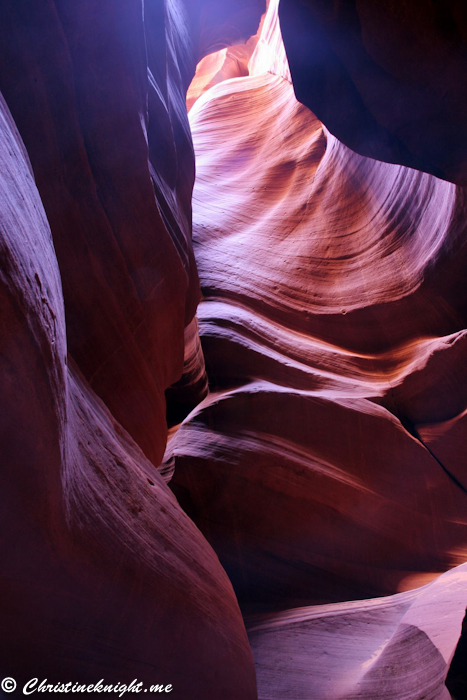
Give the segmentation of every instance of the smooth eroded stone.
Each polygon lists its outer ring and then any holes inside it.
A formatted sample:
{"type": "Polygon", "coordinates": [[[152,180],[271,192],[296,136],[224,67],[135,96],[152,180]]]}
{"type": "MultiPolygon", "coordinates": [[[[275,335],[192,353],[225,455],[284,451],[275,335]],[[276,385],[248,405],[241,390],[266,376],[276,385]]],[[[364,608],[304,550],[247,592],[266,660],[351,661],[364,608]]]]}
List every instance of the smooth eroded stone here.
{"type": "Polygon", "coordinates": [[[106,683],[141,681],[146,688],[157,683],[172,684],[175,699],[256,698],[254,668],[245,630],[232,587],[214,552],[183,511],[149,460],[90,387],[66,352],[64,305],[58,267],[50,230],[23,144],[2,99],[0,122],[0,236],[0,291],[2,332],[0,336],[0,427],[2,475],[1,508],[0,654],[2,671],[21,685],[35,677],[55,682],[106,683]]]}

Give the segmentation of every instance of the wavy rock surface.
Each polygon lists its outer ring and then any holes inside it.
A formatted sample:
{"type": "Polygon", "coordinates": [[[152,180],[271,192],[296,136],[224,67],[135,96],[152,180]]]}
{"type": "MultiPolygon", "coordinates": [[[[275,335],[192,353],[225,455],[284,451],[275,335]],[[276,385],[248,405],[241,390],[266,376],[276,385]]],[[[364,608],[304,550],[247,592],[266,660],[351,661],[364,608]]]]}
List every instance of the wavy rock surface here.
{"type": "Polygon", "coordinates": [[[298,609],[281,613],[251,626],[249,634],[255,655],[258,680],[259,700],[290,698],[297,700],[370,700],[381,698],[387,700],[450,700],[444,681],[460,632],[460,623],[464,611],[467,569],[465,564],[445,574],[424,588],[386,598],[298,609]]]}
{"type": "Polygon", "coordinates": [[[245,609],[279,609],[296,605],[396,593],[464,561],[467,555],[465,460],[442,462],[442,449],[422,438],[430,425],[455,419],[467,407],[463,364],[466,309],[461,270],[466,270],[464,191],[447,182],[407,168],[358,156],[336,140],[307,109],[296,101],[284,66],[271,61],[267,43],[278,44],[277,3],[271,3],[250,66],[250,75],[215,84],[198,98],[189,112],[198,164],[194,197],[194,243],[204,298],[199,308],[200,329],[209,373],[215,392],[194,410],[171,440],[167,455],[175,470],[174,490],[220,556],[245,609]]]}
{"type": "MultiPolygon", "coordinates": [[[[187,95],[187,106],[189,111],[200,96],[208,89],[219,83],[229,79],[258,73],[271,72],[280,75],[291,82],[291,78],[279,27],[279,20],[277,12],[272,5],[263,15],[257,32],[244,43],[226,47],[221,50],[207,55],[198,63],[195,75],[189,87],[187,95]]],[[[268,0],[268,9],[270,4],[268,0]]]]}
{"type": "MultiPolygon", "coordinates": [[[[156,466],[161,462],[166,438],[164,391],[181,377],[184,361],[184,328],[192,321],[200,295],[191,242],[191,195],[194,177],[194,156],[185,105],[185,94],[198,60],[214,44],[253,33],[264,2],[225,2],[217,11],[210,0],[202,3],[170,2],[147,3],[143,12],[143,2],[89,0],[77,4],[59,0],[45,0],[31,7],[8,0],[0,8],[2,27],[0,54],[5,69],[1,71],[0,85],[26,146],[53,235],[62,278],[67,315],[67,334],[69,349],[89,383],[156,466]]],[[[203,396],[193,386],[184,401],[192,406],[203,396]]],[[[196,375],[204,371],[200,363],[196,375]]]]}
{"type": "MultiPolygon", "coordinates": [[[[260,0],[143,2],[42,0],[33,6],[7,0],[1,5],[0,82],[22,137],[2,100],[0,122],[0,285],[2,332],[0,339],[0,431],[3,473],[0,556],[1,670],[21,682],[31,677],[173,684],[174,697],[198,700],[254,700],[257,696],[252,654],[231,581],[245,611],[269,615],[250,627],[262,700],[273,697],[384,700],[448,700],[444,680],[459,635],[467,594],[465,566],[437,576],[466,560],[465,373],[466,294],[465,191],[450,183],[400,165],[377,162],[349,150],[296,98],[278,24],[278,1],[271,1],[257,33],[260,0]],[[191,240],[191,197],[195,163],[184,98],[198,60],[225,43],[230,47],[201,61],[188,98],[197,159],[197,180],[194,192],[194,244],[204,297],[196,320],[198,278],[191,240]],[[212,391],[172,433],[164,464],[158,469],[170,423],[176,424],[207,392],[199,327],[212,391]],[[391,598],[344,602],[395,593],[391,598]],[[336,666],[346,672],[328,683],[336,666]]],[[[446,139],[432,152],[423,145],[430,130],[420,130],[421,144],[380,151],[376,136],[374,154],[462,181],[462,143],[453,162],[445,161],[446,139]]]]}
{"type": "MultiPolygon", "coordinates": [[[[195,68],[206,7],[171,3],[149,3],[144,15],[142,2],[89,2],[74,4],[45,0],[32,6],[8,1],[1,6],[0,81],[27,148],[2,97],[0,124],[0,300],[2,331],[0,338],[0,439],[2,472],[0,618],[1,671],[21,685],[34,676],[54,682],[138,682],[172,684],[174,698],[256,698],[253,659],[233,589],[213,550],[179,506],[157,470],[165,445],[167,430],[164,391],[184,374],[171,399],[196,403],[207,387],[194,312],[200,294],[191,244],[191,192],[194,175],[194,158],[185,105],[185,92],[195,68]]],[[[243,6],[226,3],[221,17],[233,21],[243,6]]],[[[249,15],[240,22],[240,35],[251,32],[249,15]]]]}
{"type": "Polygon", "coordinates": [[[1,561],[1,669],[20,684],[32,678],[85,683],[142,681],[147,687],[154,683],[173,684],[174,698],[256,698],[255,681],[250,649],[232,588],[213,551],[178,506],[172,494],[143,453],[91,389],[66,354],[65,319],[60,277],[48,223],[35,185],[27,155],[6,106],[1,102],[1,267],[0,288],[2,316],[0,388],[3,408],[0,414],[2,453],[1,561]]]}
{"type": "Polygon", "coordinates": [[[358,156],[335,139],[314,115],[297,103],[283,62],[271,61],[270,42],[277,46],[276,5],[271,3],[249,63],[249,75],[205,84],[189,111],[198,165],[194,196],[194,244],[204,298],[197,312],[212,392],[181,425],[168,444],[167,463],[174,472],[172,487],[181,503],[217,551],[245,612],[266,611],[265,621],[249,627],[261,699],[282,698],[328,700],[450,698],[444,682],[458,640],[467,599],[465,565],[437,579],[437,575],[467,559],[464,423],[467,396],[462,379],[467,306],[462,280],[467,263],[464,243],[466,202],[463,190],[424,173],[358,156]],[[368,601],[326,603],[399,592],[410,591],[368,601]],[[435,582],[414,592],[413,588],[436,578],[435,582]]]}
{"type": "Polygon", "coordinates": [[[2,71],[1,87],[25,143],[54,238],[61,274],[67,313],[68,348],[92,387],[157,466],[165,445],[165,389],[180,377],[183,360],[183,330],[186,316],[193,315],[196,304],[196,273],[189,256],[190,184],[193,161],[182,191],[172,173],[184,158],[174,151],[173,128],[187,132],[181,147],[185,161],[189,127],[173,117],[173,105],[163,101],[161,93],[168,91],[175,56],[166,57],[165,17],[162,21],[158,60],[161,65],[160,105],[151,104],[151,128],[147,116],[148,82],[142,5],[138,2],[118,2],[75,4],[57,1],[36,3],[32,9],[14,2],[2,3],[2,59],[8,70],[2,71]],[[154,164],[160,175],[156,180],[157,202],[148,164],[148,139],[159,134],[159,156],[154,164]],[[169,199],[176,199],[175,220],[168,220],[169,199]]]}

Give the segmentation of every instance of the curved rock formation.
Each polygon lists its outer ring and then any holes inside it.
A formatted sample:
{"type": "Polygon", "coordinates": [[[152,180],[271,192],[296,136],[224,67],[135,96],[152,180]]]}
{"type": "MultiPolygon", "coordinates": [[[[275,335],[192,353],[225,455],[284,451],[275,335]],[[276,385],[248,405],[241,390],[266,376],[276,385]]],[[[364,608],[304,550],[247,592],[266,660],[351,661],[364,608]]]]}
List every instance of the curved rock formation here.
{"type": "Polygon", "coordinates": [[[254,672],[243,623],[230,584],[215,555],[188,517],[181,511],[172,494],[142,452],[95,395],[66,354],[65,319],[59,272],[49,229],[26,154],[9,112],[1,101],[1,268],[0,287],[2,317],[0,386],[2,398],[0,421],[3,479],[2,491],[1,602],[1,668],[20,685],[32,678],[93,683],[102,678],[110,683],[140,681],[146,686],[157,683],[172,684],[175,698],[256,698],[254,672]]]}
{"type": "Polygon", "coordinates": [[[3,29],[0,45],[0,56],[7,69],[1,72],[0,85],[26,145],[53,235],[62,277],[67,315],[67,335],[70,351],[87,380],[156,466],[161,460],[166,440],[164,390],[180,378],[184,359],[184,329],[192,320],[200,296],[191,243],[191,195],[194,177],[194,158],[185,105],[185,94],[199,57],[214,44],[253,33],[265,2],[222,3],[222,9],[215,11],[212,3],[148,3],[144,13],[142,3],[124,0],[73,4],[60,0],[36,3],[33,8],[8,0],[0,10],[3,29]]]}
{"type": "Polygon", "coordinates": [[[372,700],[379,698],[394,700],[429,698],[433,700],[450,700],[444,681],[460,631],[460,623],[465,606],[466,569],[465,565],[449,572],[424,588],[386,598],[307,608],[284,612],[251,626],[250,639],[255,654],[258,682],[259,700],[290,698],[297,700],[372,700]],[[293,659],[290,664],[284,665],[284,659],[293,659]]]}
{"type": "Polygon", "coordinates": [[[465,469],[452,456],[445,465],[425,426],[456,419],[467,408],[463,366],[466,307],[459,270],[466,270],[464,192],[451,184],[415,170],[358,156],[336,140],[308,110],[296,101],[284,66],[268,60],[267,45],[276,23],[277,4],[271,3],[248,75],[214,85],[198,98],[189,112],[198,166],[194,197],[194,245],[204,297],[198,315],[209,376],[216,391],[194,410],[171,440],[167,455],[175,469],[173,489],[220,556],[245,610],[272,609],[393,593],[463,562],[467,554],[465,469]]]}
{"type": "MultiPolygon", "coordinates": [[[[50,225],[60,267],[66,305],[68,346],[90,385],[157,466],[165,445],[165,389],[180,377],[183,359],[183,329],[187,312],[187,291],[196,287],[196,271],[189,258],[190,180],[184,182],[185,193],[170,175],[178,167],[169,108],[163,101],[152,107],[151,130],[147,124],[148,79],[142,6],[137,2],[87,2],[85,6],[56,1],[36,3],[32,9],[11,1],[2,4],[1,17],[4,28],[1,51],[2,60],[9,68],[1,73],[1,88],[25,142],[50,225]],[[159,143],[157,203],[148,165],[148,140],[156,130],[159,143]],[[166,225],[169,196],[177,200],[176,219],[166,225]]],[[[158,48],[165,81],[158,89],[162,93],[169,81],[165,38],[158,48]]],[[[188,305],[193,315],[197,299],[196,293],[188,305]]]]}
{"type": "Polygon", "coordinates": [[[388,593],[415,585],[419,577],[440,572],[466,558],[465,495],[422,444],[409,434],[395,417],[367,400],[338,396],[331,399],[324,391],[296,390],[258,381],[207,400],[187,420],[171,442],[170,451],[175,457],[175,482],[189,492],[193,518],[220,556],[240,599],[248,609],[272,609],[388,593]]]}
{"type": "Polygon", "coordinates": [[[32,6],[7,2],[0,7],[2,68],[0,80],[27,147],[27,153],[7,106],[1,99],[1,244],[0,431],[2,471],[1,616],[1,670],[21,685],[33,676],[53,682],[114,683],[172,684],[175,698],[256,698],[253,659],[231,584],[212,549],[181,509],[156,469],[166,444],[165,390],[185,372],[176,393],[194,404],[207,390],[195,316],[199,291],[191,244],[191,191],[194,175],[194,159],[185,106],[185,92],[197,60],[193,49],[188,54],[183,35],[189,16],[182,3],[153,4],[144,17],[142,2],[70,3],[45,0],[32,6]]]}
{"type": "Polygon", "coordinates": [[[192,88],[190,118],[197,160],[197,178],[194,193],[194,246],[204,296],[197,313],[212,392],[171,437],[166,455],[175,494],[220,556],[245,612],[268,611],[265,622],[250,627],[260,697],[320,700],[449,698],[445,680],[459,636],[467,599],[465,565],[417,591],[410,590],[467,559],[466,521],[465,416],[467,405],[464,376],[466,299],[462,281],[466,270],[465,231],[466,200],[464,191],[425,173],[359,156],[340,143],[314,115],[296,102],[278,32],[276,3],[271,3],[261,29],[245,49],[249,69],[232,70],[233,49],[200,63],[192,88]],[[298,606],[406,591],[391,597],[290,610],[298,606]]]}
{"type": "MultiPolygon", "coordinates": [[[[252,654],[235,593],[246,617],[257,668],[260,697],[327,700],[449,700],[445,682],[467,603],[467,512],[465,351],[467,326],[466,190],[432,173],[460,183],[465,176],[463,126],[453,149],[454,102],[464,90],[453,86],[464,64],[456,27],[463,27],[462,10],[431,8],[426,19],[438,58],[448,71],[444,93],[440,70],[429,73],[430,60],[415,66],[409,42],[397,56],[389,52],[391,36],[398,36],[393,4],[387,3],[388,33],[383,36],[377,7],[365,1],[338,3],[329,18],[326,2],[283,0],[281,5],[292,68],[291,74],[279,29],[278,0],[271,0],[260,24],[261,0],[218,1],[44,0],[31,4],[7,0],[1,5],[0,84],[8,105],[0,101],[0,316],[0,441],[3,469],[0,560],[0,669],[21,684],[28,679],[159,683],[170,684],[179,700],[254,700],[258,698],[252,654]],[[319,41],[311,46],[310,12],[318,6],[319,41]],[[303,102],[317,101],[316,115],[295,99],[293,82],[303,102]],[[442,117],[447,131],[430,142],[442,117]],[[388,85],[394,87],[390,109],[386,109],[388,85]],[[315,65],[322,49],[326,67],[315,65]],[[169,423],[170,441],[161,465],[169,423]],[[379,85],[377,65],[386,71],[379,85]]],[[[459,689],[460,644],[451,676],[459,689]]],[[[408,35],[424,2],[414,0],[408,35]]],[[[416,29],[414,47],[426,58],[416,29]]]]}

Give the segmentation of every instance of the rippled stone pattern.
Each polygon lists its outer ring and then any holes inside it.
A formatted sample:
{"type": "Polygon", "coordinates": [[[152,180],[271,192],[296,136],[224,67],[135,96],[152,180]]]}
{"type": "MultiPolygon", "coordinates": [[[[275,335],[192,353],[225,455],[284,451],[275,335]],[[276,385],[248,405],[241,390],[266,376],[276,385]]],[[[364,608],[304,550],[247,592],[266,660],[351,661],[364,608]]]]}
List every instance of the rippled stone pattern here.
{"type": "Polygon", "coordinates": [[[35,676],[55,681],[170,683],[179,700],[450,700],[462,686],[462,641],[456,651],[467,600],[466,562],[466,273],[463,113],[453,120],[453,102],[463,103],[460,51],[463,9],[451,2],[427,15],[429,48],[446,72],[446,81],[423,60],[414,74],[413,55],[427,56],[417,29],[412,51],[408,3],[400,11],[408,32],[400,54],[387,49],[398,34],[394,5],[382,2],[388,21],[382,36],[380,15],[365,1],[337,3],[329,19],[326,1],[304,0],[294,21],[295,0],[280,3],[291,72],[279,28],[278,2],[254,0],[103,0],[22,2],[6,0],[0,5],[0,205],[0,432],[1,488],[0,672],[22,683],[35,676]],[[389,73],[400,60],[388,111],[366,63],[351,65],[360,41],[389,73]],[[303,38],[318,51],[343,37],[340,69],[322,76],[314,63],[297,64],[303,38]],[[320,20],[312,31],[307,20],[318,3],[320,20]],[[431,107],[441,105],[435,140],[431,107]],[[355,109],[355,89],[368,112],[355,109]]]}
{"type": "MultiPolygon", "coordinates": [[[[191,244],[191,192],[194,176],[194,160],[184,96],[199,56],[184,42],[187,31],[194,44],[200,30],[182,3],[145,3],[134,0],[72,3],[46,0],[36,3],[1,3],[0,82],[8,103],[0,102],[0,297],[1,491],[0,672],[16,679],[19,687],[34,676],[51,682],[116,683],[172,684],[175,698],[257,698],[254,666],[244,624],[230,583],[213,550],[182,510],[157,470],[166,445],[165,390],[185,373],[182,382],[200,397],[206,392],[206,382],[194,311],[200,294],[191,244]]],[[[236,8],[227,4],[224,9],[234,19],[236,8]]]]}
{"type": "Polygon", "coordinates": [[[251,623],[249,634],[256,661],[259,697],[274,700],[290,697],[296,700],[346,700],[383,698],[389,700],[432,698],[450,699],[443,681],[460,631],[460,621],[465,609],[465,588],[467,580],[467,566],[463,565],[450,571],[423,588],[389,597],[291,610],[251,623]],[[284,659],[291,659],[287,665],[284,659]]]}
{"type": "MultiPolygon", "coordinates": [[[[263,613],[269,621],[296,614],[283,611],[310,605],[317,628],[326,627],[332,652],[327,666],[322,639],[307,637],[299,623],[290,626],[283,644],[279,636],[252,634],[261,698],[395,698],[448,697],[444,681],[458,638],[467,598],[464,568],[455,579],[457,605],[449,592],[440,593],[453,615],[448,624],[426,590],[406,594],[465,561],[467,555],[465,429],[467,398],[465,379],[466,296],[465,193],[461,187],[403,165],[381,162],[359,155],[337,140],[315,115],[296,100],[284,54],[270,48],[278,45],[277,3],[271,3],[259,32],[242,52],[251,56],[233,71],[236,46],[200,64],[189,95],[190,119],[198,168],[193,200],[194,246],[203,295],[197,317],[212,391],[171,437],[165,459],[174,473],[171,488],[219,555],[246,615],[263,613]],[[364,665],[394,633],[394,642],[367,672],[364,665]],[[419,669],[410,678],[401,663],[404,653],[419,669]],[[388,690],[386,675],[397,662],[400,676],[388,690]],[[447,623],[449,640],[441,653],[436,641],[447,623]],[[423,619],[433,625],[435,643],[424,638],[423,619]],[[414,623],[401,620],[415,604],[414,623]],[[389,627],[380,626],[386,610],[391,610],[389,627]],[[342,665],[350,675],[343,681],[337,671],[342,665]],[[345,601],[391,595],[363,603],[345,601]],[[335,672],[336,684],[321,685],[335,672]],[[355,658],[347,651],[355,644],[355,658]]],[[[427,590],[442,591],[448,579],[442,578],[427,590]]]]}

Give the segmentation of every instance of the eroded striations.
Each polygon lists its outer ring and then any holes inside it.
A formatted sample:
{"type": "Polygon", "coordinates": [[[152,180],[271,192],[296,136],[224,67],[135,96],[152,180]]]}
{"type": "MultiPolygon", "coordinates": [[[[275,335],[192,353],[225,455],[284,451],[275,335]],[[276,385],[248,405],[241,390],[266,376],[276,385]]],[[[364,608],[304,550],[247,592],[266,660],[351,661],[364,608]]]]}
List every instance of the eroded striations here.
{"type": "MultiPolygon", "coordinates": [[[[252,700],[257,697],[252,655],[233,589],[210,543],[226,568],[245,612],[267,612],[267,618],[247,620],[256,663],[260,698],[447,700],[445,677],[459,636],[466,600],[465,362],[466,308],[465,192],[459,187],[407,167],[374,161],[350,151],[296,98],[278,27],[277,2],[272,2],[255,36],[261,2],[109,1],[19,3],[2,3],[1,85],[22,137],[1,101],[1,348],[2,546],[0,670],[20,681],[31,677],[173,684],[173,698],[252,700]],[[195,311],[200,294],[191,241],[191,196],[195,163],[184,100],[197,60],[228,43],[230,47],[200,62],[189,96],[198,172],[194,194],[195,250],[204,296],[199,311],[199,325],[213,390],[172,434],[165,464],[156,472],[166,441],[165,391],[174,423],[207,393],[195,311]],[[172,488],[197,526],[184,514],[164,482],[175,471],[172,488]]],[[[453,129],[430,150],[428,127],[413,141],[413,125],[403,134],[388,110],[399,142],[377,129],[372,154],[463,182],[463,147],[449,149],[453,129]]],[[[344,102],[341,117],[356,126],[351,102],[344,102]]],[[[365,14],[369,43],[376,22],[365,14]]]]}
{"type": "MultiPolygon", "coordinates": [[[[157,466],[161,460],[166,440],[164,390],[180,378],[184,361],[184,328],[192,321],[200,294],[191,245],[191,194],[194,178],[194,158],[185,105],[185,94],[198,60],[217,41],[229,41],[229,30],[237,39],[253,33],[264,2],[226,3],[213,14],[210,2],[148,3],[144,14],[142,2],[88,0],[84,3],[46,0],[31,7],[8,0],[0,8],[2,25],[0,85],[26,146],[51,228],[62,278],[67,316],[67,335],[70,352],[94,390],[157,466]]],[[[193,361],[200,356],[191,342],[185,364],[195,384],[186,404],[195,404],[203,394],[202,365],[193,370],[193,361]]]]}
{"type": "MultiPolygon", "coordinates": [[[[249,75],[241,63],[236,75],[231,66],[236,47],[200,65],[192,88],[190,118],[196,154],[197,176],[194,192],[194,247],[204,296],[197,313],[212,392],[181,425],[168,444],[167,459],[174,471],[173,490],[220,556],[246,613],[279,611],[298,606],[386,595],[415,588],[465,561],[467,555],[465,441],[465,334],[467,311],[464,279],[467,261],[465,244],[466,199],[463,189],[425,173],[359,156],[337,140],[310,111],[296,101],[287,69],[277,49],[277,3],[271,3],[261,33],[250,46],[249,75]]],[[[462,573],[448,650],[431,678],[408,681],[406,697],[447,697],[444,678],[459,635],[467,594],[462,573]]],[[[261,680],[263,698],[295,696],[293,677],[302,661],[319,662],[298,628],[289,649],[283,648],[283,684],[274,695],[272,680],[261,680]]],[[[386,680],[379,672],[358,688],[351,680],[326,698],[379,698],[386,680]]],[[[431,647],[404,629],[399,640],[427,668],[431,647]]],[[[318,678],[310,667],[301,697],[321,698],[318,678]]],[[[262,679],[270,666],[260,638],[255,648],[262,679]]],[[[444,624],[435,604],[425,613],[439,631],[444,624]]],[[[369,657],[380,646],[368,640],[369,657]]],[[[396,685],[386,697],[400,700],[396,685]]],[[[339,641],[339,616],[332,630],[339,641]]],[[[345,656],[346,640],[335,656],[345,656]]]]}
{"type": "Polygon", "coordinates": [[[264,621],[251,622],[250,639],[256,660],[259,697],[274,700],[291,697],[295,700],[369,700],[416,700],[427,697],[442,700],[451,699],[443,682],[460,632],[460,626],[465,607],[465,591],[467,583],[467,566],[463,565],[450,571],[423,588],[385,598],[298,609],[275,615],[264,621]],[[285,667],[284,659],[292,659],[285,667]]]}
{"type": "MultiPolygon", "coordinates": [[[[1,315],[0,430],[3,479],[1,493],[1,672],[21,682],[34,677],[52,682],[132,682],[172,684],[174,698],[256,698],[256,688],[251,651],[232,587],[212,549],[183,511],[156,470],[165,447],[166,433],[164,390],[182,375],[185,354],[186,384],[204,391],[203,367],[194,315],[199,293],[191,246],[191,197],[194,163],[184,98],[198,56],[183,40],[187,30],[196,41],[194,26],[183,3],[154,4],[144,16],[142,2],[50,2],[1,4],[1,85],[27,147],[27,153],[6,103],[1,101],[1,315]],[[152,32],[160,32],[157,42],[147,39],[152,32]]],[[[223,14],[233,20],[238,8],[227,2],[223,14]]]]}

